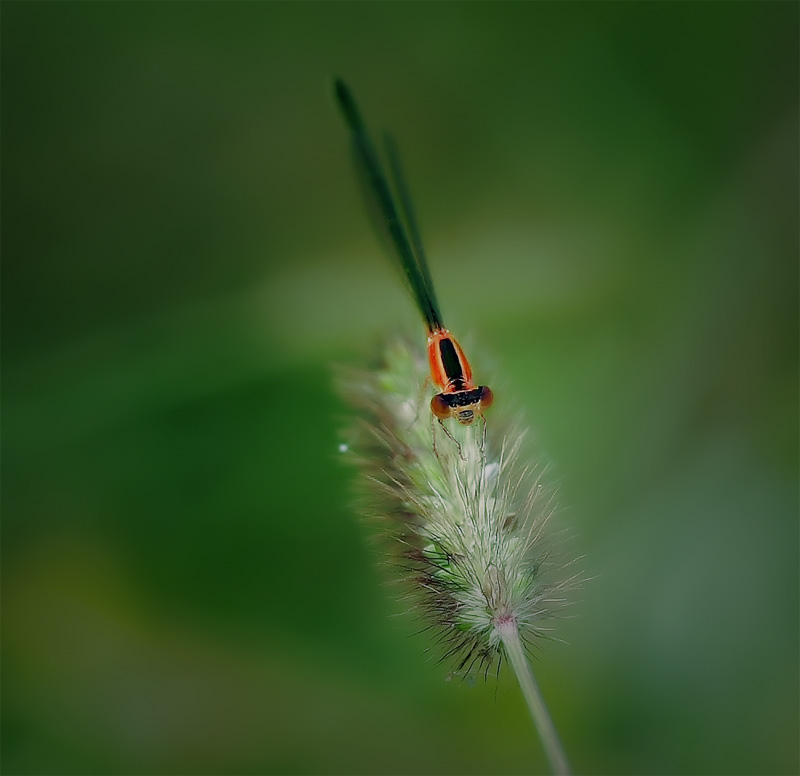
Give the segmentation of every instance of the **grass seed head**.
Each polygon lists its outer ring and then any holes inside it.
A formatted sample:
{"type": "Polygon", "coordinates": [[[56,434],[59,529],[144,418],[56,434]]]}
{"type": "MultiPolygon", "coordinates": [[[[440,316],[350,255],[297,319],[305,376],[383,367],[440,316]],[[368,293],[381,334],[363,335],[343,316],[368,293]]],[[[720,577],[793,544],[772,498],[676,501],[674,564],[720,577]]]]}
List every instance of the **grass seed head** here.
{"type": "Polygon", "coordinates": [[[552,538],[544,531],[555,509],[555,489],[545,482],[546,467],[525,465],[522,458],[524,433],[505,417],[507,403],[501,396],[485,424],[481,419],[469,426],[447,425],[455,443],[432,418],[429,406],[430,384],[425,360],[403,340],[396,340],[385,350],[383,361],[374,370],[348,373],[339,380],[345,397],[356,410],[356,420],[348,434],[347,454],[360,468],[361,511],[377,523],[389,540],[388,548],[420,611],[435,630],[445,658],[453,659],[456,672],[469,676],[473,670],[487,670],[503,650],[498,627],[514,623],[524,644],[531,648],[540,637],[548,637],[548,622],[564,607],[564,592],[575,580],[564,579],[563,564],[554,561],[552,538]]]}

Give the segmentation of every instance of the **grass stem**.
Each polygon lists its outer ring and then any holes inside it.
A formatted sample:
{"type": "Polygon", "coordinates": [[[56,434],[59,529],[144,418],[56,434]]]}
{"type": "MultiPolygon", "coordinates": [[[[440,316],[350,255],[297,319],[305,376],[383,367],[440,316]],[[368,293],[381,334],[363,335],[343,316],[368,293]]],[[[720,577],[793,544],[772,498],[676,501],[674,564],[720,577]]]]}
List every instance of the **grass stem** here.
{"type": "Polygon", "coordinates": [[[497,624],[497,630],[504,646],[508,660],[515,674],[541,740],[546,754],[554,773],[560,776],[568,776],[571,772],[568,762],[557,732],[549,713],[522,645],[516,623],[513,619],[497,624]]]}

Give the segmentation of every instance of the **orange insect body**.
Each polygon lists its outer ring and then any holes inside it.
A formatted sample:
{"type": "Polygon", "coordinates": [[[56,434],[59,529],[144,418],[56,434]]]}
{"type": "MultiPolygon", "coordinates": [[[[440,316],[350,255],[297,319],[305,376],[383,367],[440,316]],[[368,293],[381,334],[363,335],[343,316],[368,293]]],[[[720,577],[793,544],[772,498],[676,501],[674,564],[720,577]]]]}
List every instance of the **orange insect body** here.
{"type": "Polygon", "coordinates": [[[447,329],[440,329],[429,332],[427,347],[432,379],[435,385],[445,393],[474,389],[476,387],[472,379],[472,374],[470,366],[459,344],[447,329]]]}
{"type": "Polygon", "coordinates": [[[431,411],[440,421],[452,417],[466,425],[472,423],[477,415],[481,415],[493,403],[493,394],[487,386],[477,386],[473,380],[470,366],[460,346],[447,329],[437,328],[428,331],[428,354],[432,380],[441,391],[431,399],[431,411]]]}

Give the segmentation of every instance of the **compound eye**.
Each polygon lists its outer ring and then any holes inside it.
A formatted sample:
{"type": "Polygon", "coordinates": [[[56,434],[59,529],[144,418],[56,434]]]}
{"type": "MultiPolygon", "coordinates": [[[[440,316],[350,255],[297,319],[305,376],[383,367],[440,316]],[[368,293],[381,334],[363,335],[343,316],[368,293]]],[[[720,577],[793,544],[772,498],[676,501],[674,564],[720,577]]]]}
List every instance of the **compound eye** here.
{"type": "Polygon", "coordinates": [[[486,386],[482,386],[481,389],[480,400],[481,408],[485,409],[489,407],[493,404],[494,398],[493,393],[490,388],[486,386]]]}
{"type": "Polygon", "coordinates": [[[442,394],[436,394],[431,400],[431,409],[433,413],[438,419],[442,420],[450,417],[452,411],[449,405],[445,400],[442,394]]]}

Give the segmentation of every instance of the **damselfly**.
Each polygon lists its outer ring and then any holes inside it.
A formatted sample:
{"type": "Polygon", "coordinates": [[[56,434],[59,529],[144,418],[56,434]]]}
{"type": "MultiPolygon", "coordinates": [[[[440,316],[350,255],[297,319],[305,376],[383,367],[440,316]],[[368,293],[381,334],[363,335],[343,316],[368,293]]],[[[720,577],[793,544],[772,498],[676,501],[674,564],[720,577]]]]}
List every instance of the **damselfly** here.
{"type": "Polygon", "coordinates": [[[395,145],[389,137],[385,137],[385,148],[395,195],[351,93],[342,80],[335,81],[335,95],[351,134],[356,165],[363,183],[369,205],[380,228],[387,236],[406,278],[413,297],[423,317],[427,331],[427,349],[433,383],[441,390],[431,399],[431,410],[441,424],[444,419],[453,418],[468,426],[492,404],[493,396],[491,389],[474,383],[471,369],[461,347],[443,323],[424,250],[395,145]]]}

